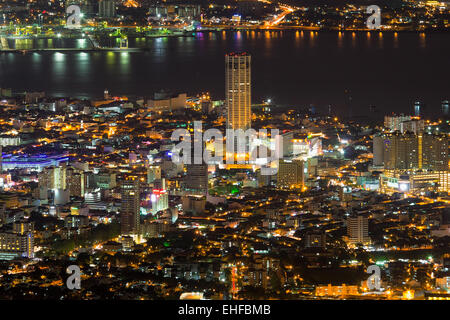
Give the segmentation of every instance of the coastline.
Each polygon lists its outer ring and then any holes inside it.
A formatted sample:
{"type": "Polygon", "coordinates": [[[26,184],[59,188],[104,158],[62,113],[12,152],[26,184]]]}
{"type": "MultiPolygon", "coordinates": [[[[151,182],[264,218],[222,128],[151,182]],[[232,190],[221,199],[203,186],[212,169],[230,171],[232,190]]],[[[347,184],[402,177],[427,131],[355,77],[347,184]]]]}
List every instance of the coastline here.
{"type": "MultiPolygon", "coordinates": [[[[219,29],[206,28],[201,30],[189,32],[179,32],[168,34],[149,34],[142,36],[129,35],[129,39],[144,38],[154,39],[163,38],[194,37],[198,34],[220,33],[227,32],[256,32],[260,33],[271,32],[298,32],[331,33],[346,33],[359,34],[363,33],[370,34],[407,34],[416,33],[414,34],[450,33],[446,30],[402,30],[382,29],[378,30],[362,29],[328,29],[313,27],[276,27],[264,28],[230,27],[219,29]]],[[[150,50],[150,48],[144,47],[104,47],[100,46],[96,47],[80,48],[63,47],[57,48],[5,48],[0,45],[0,53],[20,53],[24,54],[30,52],[56,52],[60,51],[69,52],[103,52],[107,51],[118,52],[144,52],[150,50]]],[[[55,39],[55,36],[30,36],[26,37],[10,36],[3,36],[1,40],[36,40],[55,39]]],[[[56,37],[59,39],[87,39],[83,37],[56,37]]],[[[119,37],[113,37],[113,39],[119,39],[119,37]]]]}

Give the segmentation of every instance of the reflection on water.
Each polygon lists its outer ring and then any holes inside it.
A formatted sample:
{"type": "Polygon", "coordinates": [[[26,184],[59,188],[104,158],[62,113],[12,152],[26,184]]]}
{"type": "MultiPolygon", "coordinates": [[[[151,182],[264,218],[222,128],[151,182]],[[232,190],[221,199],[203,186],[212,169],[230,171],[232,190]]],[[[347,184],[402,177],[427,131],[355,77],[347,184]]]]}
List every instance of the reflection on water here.
{"type": "Polygon", "coordinates": [[[119,57],[119,61],[120,73],[124,75],[125,75],[126,79],[124,80],[128,80],[130,76],[129,69],[130,71],[130,53],[126,52],[119,52],[121,53],[116,53],[120,55],[119,57]]]}
{"type": "MultiPolygon", "coordinates": [[[[252,54],[252,98],[255,103],[269,97],[280,103],[296,103],[302,105],[331,105],[344,108],[346,100],[344,90],[351,89],[354,107],[363,110],[369,105],[395,110],[401,108],[409,113],[410,103],[419,98],[432,107],[450,96],[446,75],[450,70],[447,54],[450,48],[449,34],[432,33],[354,32],[350,31],[338,32],[253,30],[249,31],[200,33],[193,37],[139,38],[129,39],[129,47],[148,48],[141,52],[41,52],[21,54],[0,53],[0,86],[21,90],[43,90],[48,93],[66,96],[93,97],[101,96],[105,88],[116,94],[149,95],[163,88],[191,94],[208,91],[217,99],[224,99],[224,54],[234,51],[246,51],[252,54]]],[[[78,48],[90,48],[89,39],[9,39],[11,47],[25,49],[34,48],[58,48],[64,46],[78,48]]]]}
{"type": "MultiPolygon", "coordinates": [[[[129,38],[129,48],[145,48],[150,49],[154,48],[159,53],[163,52],[167,47],[163,45],[174,39],[179,42],[190,41],[196,41],[200,42],[221,40],[222,41],[232,41],[239,47],[245,40],[255,40],[263,38],[267,47],[272,47],[271,42],[281,38],[284,42],[292,39],[295,45],[299,46],[304,38],[305,31],[294,31],[254,30],[250,31],[237,31],[233,32],[229,31],[215,32],[197,32],[194,36],[146,38],[147,37],[129,38]]],[[[350,47],[356,47],[359,39],[365,38],[367,47],[371,47],[374,43],[372,41],[378,38],[377,45],[379,48],[383,48],[387,41],[383,38],[388,38],[394,48],[399,48],[399,34],[396,32],[358,32],[351,31],[330,33],[314,31],[307,31],[308,35],[308,42],[309,46],[314,47],[321,37],[328,39],[333,36],[336,38],[337,48],[341,49],[347,47],[346,36],[351,35],[350,47]]],[[[41,39],[9,39],[9,44],[11,48],[23,50],[29,49],[60,48],[71,48],[88,49],[93,47],[89,40],[84,38],[78,39],[41,39]]],[[[100,41],[100,45],[104,47],[113,47],[118,48],[120,45],[120,39],[116,38],[108,38],[100,41]]],[[[419,47],[426,48],[426,34],[423,32],[419,34],[409,34],[408,37],[418,37],[419,47]]]]}
{"type": "Polygon", "coordinates": [[[379,48],[383,48],[384,43],[383,38],[383,34],[384,33],[380,32],[378,34],[378,46],[379,48]]]}
{"type": "Polygon", "coordinates": [[[309,45],[310,47],[314,47],[315,45],[315,37],[316,35],[314,31],[310,31],[309,36],[310,34],[309,41],[309,45]]]}
{"type": "Polygon", "coordinates": [[[76,42],[76,48],[85,48],[89,47],[87,45],[87,40],[85,39],[77,39],[76,42]]]}
{"type": "Polygon", "coordinates": [[[15,39],[14,42],[13,46],[18,49],[30,49],[34,48],[34,43],[33,39],[15,39]]]}
{"type": "Polygon", "coordinates": [[[422,32],[419,36],[420,36],[419,39],[420,46],[421,48],[425,48],[426,46],[426,34],[422,32]]]}
{"type": "Polygon", "coordinates": [[[343,32],[338,32],[338,38],[337,45],[339,49],[342,49],[344,44],[343,39],[344,37],[343,32]]]}
{"type": "Polygon", "coordinates": [[[370,49],[371,45],[371,34],[372,33],[368,32],[366,34],[367,43],[367,47],[369,47],[370,49]]]}
{"type": "Polygon", "coordinates": [[[106,64],[112,66],[116,64],[116,53],[112,51],[110,51],[106,53],[106,64]]]}

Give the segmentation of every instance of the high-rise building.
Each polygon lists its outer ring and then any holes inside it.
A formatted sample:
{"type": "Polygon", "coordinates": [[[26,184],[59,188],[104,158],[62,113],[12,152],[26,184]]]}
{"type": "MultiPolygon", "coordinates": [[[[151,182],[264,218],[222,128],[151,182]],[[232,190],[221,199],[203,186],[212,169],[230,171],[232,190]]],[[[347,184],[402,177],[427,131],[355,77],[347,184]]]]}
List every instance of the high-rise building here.
{"type": "Polygon", "coordinates": [[[153,189],[152,193],[150,197],[152,207],[151,210],[151,214],[155,214],[160,211],[164,211],[164,210],[168,209],[168,194],[166,190],[164,189],[153,189]]]}
{"type": "Polygon", "coordinates": [[[383,151],[384,145],[384,140],[383,136],[379,135],[375,135],[373,138],[373,165],[376,166],[382,166],[384,161],[383,151]]]}
{"type": "Polygon", "coordinates": [[[304,162],[300,160],[280,160],[278,165],[277,180],[277,186],[281,188],[298,188],[303,187],[304,181],[304,162]]]}
{"type": "Polygon", "coordinates": [[[200,164],[186,164],[186,175],[184,181],[184,185],[185,189],[188,193],[197,194],[201,194],[206,195],[208,190],[208,165],[204,163],[200,164]]]}
{"type": "Polygon", "coordinates": [[[442,113],[444,116],[448,116],[450,111],[450,107],[449,102],[448,100],[443,100],[445,101],[442,101],[441,107],[442,109],[442,113]]]}
{"type": "Polygon", "coordinates": [[[161,166],[157,165],[150,165],[147,169],[147,183],[152,183],[156,180],[160,180],[161,178],[161,166]]]}
{"type": "Polygon", "coordinates": [[[418,140],[416,135],[408,133],[403,135],[395,133],[396,134],[390,134],[385,136],[384,141],[384,165],[385,169],[409,169],[418,168],[418,140]]]}
{"type": "Polygon", "coordinates": [[[39,174],[39,184],[47,187],[50,189],[60,189],[65,190],[67,187],[67,180],[66,178],[67,168],[64,164],[59,166],[54,166],[46,168],[39,174]]]}
{"type": "Polygon", "coordinates": [[[420,117],[421,115],[421,114],[423,107],[423,103],[419,101],[416,101],[414,104],[414,114],[416,117],[420,117]]]}
{"type": "Polygon", "coordinates": [[[400,132],[403,133],[410,132],[416,134],[423,132],[425,127],[425,123],[423,119],[419,119],[415,118],[414,119],[400,123],[400,132]]]}
{"type": "Polygon", "coordinates": [[[99,3],[99,17],[104,18],[114,18],[116,14],[115,0],[100,0],[99,3]]]}
{"type": "Polygon", "coordinates": [[[448,170],[448,138],[446,135],[424,134],[418,136],[419,143],[419,147],[422,150],[421,159],[419,159],[419,163],[420,169],[424,169],[436,171],[443,171],[448,170]]]}
{"type": "Polygon", "coordinates": [[[135,234],[139,233],[140,221],[140,187],[139,180],[133,177],[129,177],[122,182],[121,189],[121,208],[120,212],[121,222],[121,228],[122,234],[135,234]]]}
{"type": "Polygon", "coordinates": [[[79,172],[73,168],[71,168],[67,170],[67,183],[69,190],[70,196],[82,197],[84,195],[85,191],[85,178],[83,170],[79,172]]]}
{"type": "Polygon", "coordinates": [[[206,201],[206,197],[202,196],[184,196],[182,199],[182,206],[183,210],[185,213],[190,212],[194,214],[194,215],[203,213],[205,210],[206,201]]]}
{"type": "Polygon", "coordinates": [[[12,259],[16,256],[30,258],[34,258],[34,227],[33,223],[23,220],[19,220],[21,221],[14,222],[12,230],[4,230],[0,231],[0,259],[12,259]]]}
{"type": "Polygon", "coordinates": [[[148,11],[150,19],[157,20],[164,18],[172,19],[176,17],[180,17],[195,20],[201,20],[201,6],[197,4],[183,4],[179,3],[175,4],[168,3],[168,4],[163,3],[159,3],[150,6],[148,11]]]}
{"type": "MultiPolygon", "coordinates": [[[[38,175],[39,179],[38,183],[40,188],[53,190],[55,192],[67,191],[70,196],[75,196],[79,197],[83,196],[85,192],[88,185],[86,182],[87,177],[83,171],[62,164],[58,166],[54,166],[46,168],[38,175]]],[[[96,175],[97,179],[102,175],[96,175]]]]}
{"type": "Polygon", "coordinates": [[[116,187],[116,174],[108,171],[100,171],[94,175],[94,180],[96,188],[105,189],[112,189],[116,187]]]}
{"type": "Polygon", "coordinates": [[[406,115],[400,114],[402,115],[398,115],[386,116],[384,118],[384,127],[385,127],[392,131],[400,131],[400,125],[402,122],[409,121],[413,118],[412,117],[408,115],[406,115]]]}
{"type": "Polygon", "coordinates": [[[374,165],[379,164],[382,156],[384,168],[388,170],[417,169],[422,169],[440,171],[448,170],[448,139],[447,135],[429,134],[420,133],[416,134],[408,132],[404,134],[397,133],[387,134],[380,137],[374,136],[374,165]],[[380,150],[380,138],[382,141],[382,153],[380,150]]]}
{"type": "Polygon", "coordinates": [[[384,121],[384,126],[391,131],[399,131],[402,133],[408,132],[412,132],[416,134],[423,131],[425,125],[424,120],[417,117],[413,117],[408,115],[406,116],[402,114],[402,115],[385,116],[384,121]]]}
{"type": "Polygon", "coordinates": [[[349,242],[355,244],[360,243],[365,244],[369,244],[371,240],[369,236],[368,229],[368,218],[363,216],[357,216],[355,217],[349,217],[347,220],[347,233],[349,240],[349,242]]]}
{"type": "Polygon", "coordinates": [[[251,56],[245,53],[230,53],[225,56],[225,89],[227,113],[227,128],[236,130],[239,129],[248,130],[251,126],[251,56]]]}

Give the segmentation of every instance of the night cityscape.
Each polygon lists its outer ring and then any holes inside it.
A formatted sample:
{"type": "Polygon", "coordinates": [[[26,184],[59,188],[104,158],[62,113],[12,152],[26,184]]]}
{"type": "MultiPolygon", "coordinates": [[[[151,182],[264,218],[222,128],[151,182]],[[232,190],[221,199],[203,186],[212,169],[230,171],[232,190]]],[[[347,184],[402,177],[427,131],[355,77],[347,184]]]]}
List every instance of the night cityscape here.
{"type": "MultiPolygon", "coordinates": [[[[0,0],[0,300],[345,300],[450,300],[450,173],[449,162],[450,106],[449,63],[450,35],[450,1],[212,0],[161,1],[157,0],[0,0]]],[[[187,303],[177,314],[210,316],[215,310],[191,310],[187,303]]],[[[254,307],[236,314],[267,314],[265,306],[254,307]]],[[[224,308],[221,315],[233,314],[233,310],[224,308]]]]}

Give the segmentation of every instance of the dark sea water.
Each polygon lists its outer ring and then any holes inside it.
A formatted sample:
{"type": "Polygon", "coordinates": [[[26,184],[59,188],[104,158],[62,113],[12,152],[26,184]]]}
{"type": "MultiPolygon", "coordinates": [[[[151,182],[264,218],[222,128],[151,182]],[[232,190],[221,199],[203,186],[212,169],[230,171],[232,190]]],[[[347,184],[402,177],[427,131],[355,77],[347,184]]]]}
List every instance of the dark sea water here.
{"type": "MultiPolygon", "coordinates": [[[[101,97],[105,87],[114,95],[132,95],[150,97],[153,92],[163,89],[194,94],[209,91],[214,99],[224,99],[224,54],[233,51],[248,51],[252,56],[252,99],[254,104],[269,98],[276,104],[306,107],[313,105],[318,110],[327,110],[330,104],[333,111],[345,115],[367,115],[380,116],[387,112],[412,112],[414,101],[419,100],[426,104],[425,113],[436,116],[440,110],[441,100],[450,99],[450,33],[379,33],[353,32],[266,31],[199,33],[192,37],[151,38],[130,39],[130,47],[149,48],[144,52],[39,52],[23,54],[0,53],[0,87],[10,87],[17,91],[42,90],[51,95],[90,98],[101,97]],[[368,111],[371,105],[376,107],[377,112],[368,111]]],[[[9,41],[18,48],[71,46],[76,47],[90,47],[87,39],[69,40],[56,39],[48,40],[9,41]]]]}

